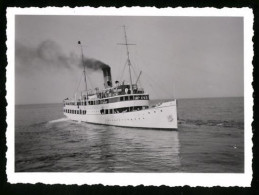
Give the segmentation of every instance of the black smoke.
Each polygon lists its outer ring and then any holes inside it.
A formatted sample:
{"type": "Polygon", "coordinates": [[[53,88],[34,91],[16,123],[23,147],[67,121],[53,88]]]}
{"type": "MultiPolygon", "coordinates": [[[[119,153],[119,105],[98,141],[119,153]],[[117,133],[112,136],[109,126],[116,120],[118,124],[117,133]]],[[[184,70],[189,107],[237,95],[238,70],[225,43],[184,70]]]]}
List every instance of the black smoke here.
{"type": "Polygon", "coordinates": [[[26,69],[49,68],[60,68],[71,69],[73,65],[74,65],[78,63],[78,58],[74,53],[66,54],[63,52],[59,45],[55,42],[50,40],[47,40],[42,42],[36,47],[30,47],[25,45],[18,42],[16,42],[15,49],[16,64],[17,62],[18,64],[18,68],[21,69],[28,70],[26,69]]]}
{"type": "Polygon", "coordinates": [[[20,43],[16,41],[15,48],[15,59],[17,70],[20,71],[27,72],[31,70],[38,69],[54,69],[58,70],[62,69],[71,70],[77,67],[81,68],[85,67],[89,70],[93,71],[104,70],[102,71],[110,69],[108,65],[98,60],[91,58],[85,58],[82,60],[80,51],[79,49],[78,54],[74,54],[77,52],[72,52],[68,54],[64,53],[60,46],[56,42],[52,40],[45,40],[39,44],[35,47],[30,47],[20,43]]]}
{"type": "Polygon", "coordinates": [[[81,67],[85,67],[84,66],[88,69],[95,71],[101,70],[105,71],[106,70],[110,70],[110,66],[98,60],[91,58],[84,58],[82,64],[81,62],[81,67]]]}

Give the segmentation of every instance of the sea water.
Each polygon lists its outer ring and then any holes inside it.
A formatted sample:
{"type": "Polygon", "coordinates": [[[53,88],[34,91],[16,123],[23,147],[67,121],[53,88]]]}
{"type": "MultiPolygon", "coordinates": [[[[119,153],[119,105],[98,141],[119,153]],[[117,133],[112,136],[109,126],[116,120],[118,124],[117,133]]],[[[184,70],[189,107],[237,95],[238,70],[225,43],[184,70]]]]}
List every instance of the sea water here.
{"type": "MultiPolygon", "coordinates": [[[[61,104],[19,105],[15,106],[15,172],[144,172],[152,172],[157,173],[162,172],[219,173],[240,173],[244,172],[244,102],[243,98],[204,98],[202,99],[182,99],[178,100],[178,116],[179,122],[177,131],[167,131],[147,129],[127,128],[100,125],[96,125],[71,121],[64,117],[61,104]]],[[[158,100],[152,103],[159,102],[158,100]]]]}

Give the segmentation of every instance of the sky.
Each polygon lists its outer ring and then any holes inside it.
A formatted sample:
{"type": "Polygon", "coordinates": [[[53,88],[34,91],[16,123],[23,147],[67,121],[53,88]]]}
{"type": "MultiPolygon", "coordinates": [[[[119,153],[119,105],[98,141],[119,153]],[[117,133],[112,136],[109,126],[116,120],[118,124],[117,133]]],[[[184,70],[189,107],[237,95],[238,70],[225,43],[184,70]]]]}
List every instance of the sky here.
{"type": "MultiPolygon", "coordinates": [[[[141,70],[142,72],[139,83],[150,95],[150,99],[191,98],[220,97],[240,97],[244,95],[243,17],[195,17],[151,16],[78,16],[16,15],[15,20],[15,104],[58,103],[69,97],[73,97],[76,92],[84,89],[84,82],[82,78],[81,51],[77,41],[81,41],[84,57],[93,60],[97,60],[111,67],[113,83],[117,80],[129,82],[128,67],[125,67],[126,57],[126,48],[118,43],[124,43],[123,24],[126,27],[128,42],[136,44],[129,47],[132,70],[134,84],[141,70]]],[[[103,87],[103,80],[102,71],[87,69],[87,88],[103,87]]]]}

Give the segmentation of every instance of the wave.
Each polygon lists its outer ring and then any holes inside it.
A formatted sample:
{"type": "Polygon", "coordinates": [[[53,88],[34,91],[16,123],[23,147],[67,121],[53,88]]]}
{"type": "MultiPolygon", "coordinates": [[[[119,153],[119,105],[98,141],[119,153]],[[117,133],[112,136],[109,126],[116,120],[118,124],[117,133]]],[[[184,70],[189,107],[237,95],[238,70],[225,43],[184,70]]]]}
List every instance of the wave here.
{"type": "Polygon", "coordinates": [[[55,123],[67,121],[69,120],[69,119],[65,117],[63,118],[62,118],[54,120],[48,121],[48,123],[51,123],[49,124],[54,123],[55,123]]]}
{"type": "Polygon", "coordinates": [[[185,120],[179,120],[179,124],[184,125],[184,124],[188,125],[205,126],[209,126],[226,127],[242,129],[244,128],[244,124],[243,122],[233,121],[216,120],[195,120],[187,119],[185,120]]]}

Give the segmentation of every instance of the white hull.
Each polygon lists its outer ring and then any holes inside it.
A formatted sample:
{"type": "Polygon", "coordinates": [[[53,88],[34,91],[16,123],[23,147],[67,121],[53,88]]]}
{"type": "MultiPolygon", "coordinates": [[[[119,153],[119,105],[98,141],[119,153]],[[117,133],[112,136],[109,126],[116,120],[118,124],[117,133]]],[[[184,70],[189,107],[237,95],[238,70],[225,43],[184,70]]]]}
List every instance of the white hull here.
{"type": "Polygon", "coordinates": [[[155,129],[166,129],[170,130],[177,129],[177,113],[176,100],[171,101],[163,103],[161,105],[146,109],[138,111],[127,112],[123,113],[109,114],[100,114],[100,112],[92,113],[86,112],[89,114],[82,115],[78,114],[64,113],[68,118],[72,120],[91,123],[98,124],[118,126],[125,127],[148,128],[155,129]]]}

